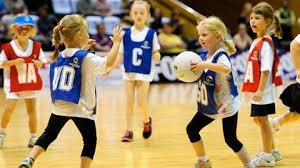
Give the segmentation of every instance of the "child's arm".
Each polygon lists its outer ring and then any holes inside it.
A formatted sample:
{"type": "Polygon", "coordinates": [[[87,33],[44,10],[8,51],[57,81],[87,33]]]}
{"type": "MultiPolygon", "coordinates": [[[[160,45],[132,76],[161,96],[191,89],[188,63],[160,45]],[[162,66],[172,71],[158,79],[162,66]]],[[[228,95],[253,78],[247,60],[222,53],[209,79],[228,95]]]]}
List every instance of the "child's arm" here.
{"type": "Polygon", "coordinates": [[[214,63],[204,62],[201,62],[197,63],[191,63],[191,69],[194,71],[200,71],[206,69],[212,70],[213,71],[217,73],[228,75],[231,71],[230,67],[227,66],[221,63],[214,63]]]}
{"type": "Polygon", "coordinates": [[[298,79],[300,79],[300,35],[299,35],[291,42],[290,49],[292,58],[296,71],[298,79]],[[297,41],[297,38],[299,38],[299,41],[297,41]]]}
{"type": "Polygon", "coordinates": [[[154,61],[154,63],[158,63],[160,60],[161,56],[159,52],[159,50],[157,50],[153,53],[152,57],[154,61]]]}
{"type": "Polygon", "coordinates": [[[113,66],[115,62],[118,55],[119,49],[124,33],[124,32],[121,27],[116,27],[114,30],[113,39],[112,37],[113,45],[110,51],[107,56],[107,63],[106,68],[109,68],[113,66]]]}
{"type": "Polygon", "coordinates": [[[25,60],[21,58],[16,58],[18,59],[9,60],[2,62],[1,67],[4,68],[9,68],[9,67],[14,65],[17,66],[24,63],[25,61],[25,60]]]}
{"type": "Polygon", "coordinates": [[[43,61],[33,59],[32,62],[39,68],[41,68],[43,66],[44,62],[41,62],[43,61]]]}
{"type": "Polygon", "coordinates": [[[262,71],[260,77],[260,82],[258,88],[258,89],[255,93],[252,99],[252,100],[257,102],[261,100],[263,93],[264,88],[265,90],[267,80],[270,74],[270,71],[266,70],[267,71],[262,71]]]}

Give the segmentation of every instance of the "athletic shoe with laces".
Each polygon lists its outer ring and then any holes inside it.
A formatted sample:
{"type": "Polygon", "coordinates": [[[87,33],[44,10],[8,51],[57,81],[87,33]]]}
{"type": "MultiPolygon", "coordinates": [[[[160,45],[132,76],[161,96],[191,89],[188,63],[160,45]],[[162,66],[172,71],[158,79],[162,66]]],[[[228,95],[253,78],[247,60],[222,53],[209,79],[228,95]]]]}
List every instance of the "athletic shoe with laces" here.
{"type": "Polygon", "coordinates": [[[250,163],[249,163],[245,165],[243,165],[243,168],[255,168],[254,164],[250,163]]]}
{"type": "Polygon", "coordinates": [[[33,147],[38,139],[38,137],[36,136],[31,136],[29,140],[28,145],[29,148],[33,148],[33,147]]]}
{"type": "Polygon", "coordinates": [[[4,142],[4,140],[6,136],[6,134],[1,132],[0,135],[0,149],[3,148],[4,142]]]}
{"type": "Polygon", "coordinates": [[[252,162],[255,165],[253,166],[260,167],[274,167],[275,165],[275,161],[272,155],[273,154],[268,154],[263,152],[261,153],[254,158],[252,162]]]}
{"type": "Polygon", "coordinates": [[[29,157],[23,161],[22,162],[19,166],[18,168],[32,168],[34,161],[34,159],[33,159],[29,157]]]}
{"type": "Polygon", "coordinates": [[[152,130],[152,120],[150,116],[149,119],[150,121],[146,123],[142,123],[144,124],[143,135],[144,138],[147,139],[151,136],[152,130]]]}
{"type": "Polygon", "coordinates": [[[212,164],[211,164],[210,160],[208,160],[205,162],[202,160],[197,160],[193,167],[194,168],[212,168],[212,164]]]}
{"type": "Polygon", "coordinates": [[[121,140],[123,142],[132,142],[133,140],[133,132],[128,130],[127,130],[121,140]]]}
{"type": "Polygon", "coordinates": [[[274,158],[275,162],[277,162],[283,159],[282,158],[282,157],[279,151],[280,150],[275,149],[273,150],[272,151],[272,155],[274,158]]]}

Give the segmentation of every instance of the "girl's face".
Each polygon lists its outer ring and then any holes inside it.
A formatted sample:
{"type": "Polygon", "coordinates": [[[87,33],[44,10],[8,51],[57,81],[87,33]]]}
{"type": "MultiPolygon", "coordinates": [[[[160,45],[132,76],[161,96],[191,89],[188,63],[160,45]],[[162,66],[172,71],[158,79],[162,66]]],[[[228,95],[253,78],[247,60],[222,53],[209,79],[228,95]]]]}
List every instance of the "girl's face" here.
{"type": "Polygon", "coordinates": [[[13,29],[17,38],[26,39],[28,39],[33,35],[34,31],[34,27],[29,25],[23,25],[21,26],[15,25],[14,24],[13,29]]]}
{"type": "Polygon", "coordinates": [[[130,14],[133,20],[134,20],[134,24],[138,26],[144,25],[149,16],[149,14],[148,14],[146,6],[141,4],[134,4],[132,7],[130,14]]]}
{"type": "Polygon", "coordinates": [[[257,34],[259,35],[257,36],[265,35],[269,21],[265,19],[263,15],[257,14],[253,12],[252,12],[250,16],[250,25],[252,29],[253,32],[257,34]]]}
{"type": "Polygon", "coordinates": [[[199,42],[203,48],[207,49],[208,50],[212,50],[217,48],[220,44],[221,40],[221,36],[215,33],[206,27],[202,25],[199,25],[197,29],[198,31],[199,38],[199,42]]]}

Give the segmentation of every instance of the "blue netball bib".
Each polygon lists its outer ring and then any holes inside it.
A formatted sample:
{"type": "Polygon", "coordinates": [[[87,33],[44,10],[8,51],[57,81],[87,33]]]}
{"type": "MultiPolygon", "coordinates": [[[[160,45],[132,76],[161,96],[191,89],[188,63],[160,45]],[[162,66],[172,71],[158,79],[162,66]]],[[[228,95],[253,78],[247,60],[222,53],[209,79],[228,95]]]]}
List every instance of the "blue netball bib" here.
{"type": "MultiPolygon", "coordinates": [[[[215,100],[215,90],[216,72],[209,70],[208,71],[204,71],[198,82],[198,91],[199,91],[197,103],[198,105],[198,112],[204,113],[209,115],[213,115],[218,114],[218,109],[215,100]]],[[[232,72],[230,74],[230,82],[231,94],[234,98],[238,95],[237,87],[234,81],[234,80],[232,72]]],[[[225,54],[229,61],[231,61],[230,60],[227,53],[223,51],[221,51],[215,55],[212,61],[212,63],[216,63],[218,59],[221,55],[225,54]]]]}
{"type": "Polygon", "coordinates": [[[125,72],[130,73],[130,72],[135,73],[146,74],[150,74],[152,62],[152,57],[153,39],[155,32],[153,29],[149,29],[147,34],[144,40],[140,42],[136,42],[131,39],[131,30],[130,28],[126,28],[125,30],[124,28],[125,33],[123,38],[124,54],[124,62],[123,60],[125,72]]]}
{"type": "Polygon", "coordinates": [[[61,100],[69,102],[78,104],[80,98],[82,79],[82,64],[84,57],[90,52],[83,50],[79,50],[71,57],[64,58],[60,54],[57,60],[58,61],[56,61],[50,65],[50,84],[51,98],[53,103],[57,100],[61,100]]]}

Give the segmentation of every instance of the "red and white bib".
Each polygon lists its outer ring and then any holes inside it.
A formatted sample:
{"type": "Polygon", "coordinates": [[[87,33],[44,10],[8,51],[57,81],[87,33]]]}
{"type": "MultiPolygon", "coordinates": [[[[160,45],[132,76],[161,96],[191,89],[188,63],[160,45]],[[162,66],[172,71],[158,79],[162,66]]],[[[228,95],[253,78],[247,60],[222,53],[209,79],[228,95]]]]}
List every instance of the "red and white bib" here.
{"type": "Polygon", "coordinates": [[[8,60],[12,60],[14,59],[21,58],[25,60],[25,63],[21,65],[17,66],[14,65],[10,67],[10,92],[32,91],[37,90],[41,90],[43,83],[37,67],[33,62],[32,60],[38,60],[39,58],[40,51],[41,47],[41,43],[37,42],[33,42],[33,49],[31,54],[27,57],[18,57],[14,51],[10,43],[2,44],[2,48],[8,60]]]}
{"type": "Polygon", "coordinates": [[[258,89],[260,81],[260,67],[261,63],[259,58],[262,47],[264,41],[266,41],[270,44],[273,49],[274,56],[274,60],[272,70],[272,83],[274,83],[276,87],[277,86],[282,85],[282,79],[278,72],[278,66],[280,62],[279,57],[274,46],[272,39],[267,37],[263,37],[254,47],[250,54],[249,54],[247,67],[245,73],[242,89],[243,92],[256,92],[258,89]]]}

